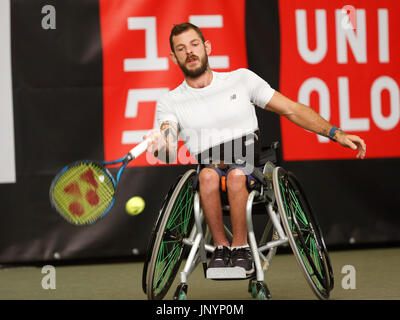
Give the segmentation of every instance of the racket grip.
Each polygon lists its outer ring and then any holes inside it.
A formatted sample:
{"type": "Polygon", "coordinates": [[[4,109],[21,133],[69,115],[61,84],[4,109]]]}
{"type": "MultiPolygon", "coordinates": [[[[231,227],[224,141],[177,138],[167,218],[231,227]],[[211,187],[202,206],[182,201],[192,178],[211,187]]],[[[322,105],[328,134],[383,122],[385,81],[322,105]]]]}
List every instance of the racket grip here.
{"type": "Polygon", "coordinates": [[[130,150],[129,154],[132,158],[133,159],[137,158],[140,155],[147,150],[148,146],[148,142],[152,140],[150,139],[146,139],[143,141],[135,147],[134,148],[130,150]]]}

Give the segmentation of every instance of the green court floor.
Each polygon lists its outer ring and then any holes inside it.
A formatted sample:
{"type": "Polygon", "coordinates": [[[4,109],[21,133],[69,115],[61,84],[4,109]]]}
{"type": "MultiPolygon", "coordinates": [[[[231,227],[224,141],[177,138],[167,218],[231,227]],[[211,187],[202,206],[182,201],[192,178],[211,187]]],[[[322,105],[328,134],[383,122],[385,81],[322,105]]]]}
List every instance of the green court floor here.
{"type": "MultiPolygon", "coordinates": [[[[78,300],[114,300],[148,299],[142,290],[142,273],[143,263],[119,263],[59,266],[55,267],[56,275],[55,279],[56,289],[42,289],[42,280],[45,275],[40,267],[20,267],[8,268],[4,267],[0,269],[0,299],[17,300],[67,300],[71,299],[78,300]]],[[[337,300],[368,299],[391,300],[400,298],[400,248],[388,248],[384,249],[375,249],[347,251],[336,251],[330,252],[335,278],[335,287],[331,294],[331,299],[337,300]],[[342,273],[342,268],[347,265],[353,266],[355,271],[355,289],[343,289],[341,281],[345,282],[347,273],[342,273]]],[[[266,275],[266,280],[274,300],[316,299],[305,280],[292,254],[282,254],[278,252],[271,265],[270,269],[266,275]]],[[[248,281],[216,281],[204,279],[202,269],[198,267],[188,280],[188,299],[200,300],[239,300],[252,299],[247,290],[248,281]]],[[[177,284],[179,275],[167,295],[166,299],[171,299],[177,284]]]]}

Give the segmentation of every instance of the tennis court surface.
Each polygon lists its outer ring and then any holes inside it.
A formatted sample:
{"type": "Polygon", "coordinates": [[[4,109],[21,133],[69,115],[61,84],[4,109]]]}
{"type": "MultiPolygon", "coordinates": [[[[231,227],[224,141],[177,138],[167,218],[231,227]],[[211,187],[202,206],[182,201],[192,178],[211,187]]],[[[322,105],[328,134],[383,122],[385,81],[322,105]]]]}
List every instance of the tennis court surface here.
{"type": "MultiPolygon", "coordinates": [[[[55,266],[55,289],[42,289],[42,279],[50,273],[42,273],[42,266],[23,266],[15,267],[3,266],[0,270],[0,300],[15,300],[147,300],[146,296],[142,290],[142,262],[113,263],[55,266]]],[[[400,299],[400,248],[379,248],[358,250],[334,251],[330,252],[335,278],[335,286],[331,294],[331,300],[395,300],[400,299]],[[350,277],[349,269],[356,271],[353,281],[350,277]],[[354,289],[344,289],[342,284],[346,287],[355,285],[354,289]]],[[[297,264],[293,254],[277,253],[266,276],[266,281],[274,300],[305,300],[316,299],[304,278],[297,264]]],[[[247,290],[248,281],[216,281],[204,279],[202,268],[198,266],[188,281],[188,300],[245,300],[252,299],[247,290]]],[[[171,300],[179,279],[179,274],[166,297],[171,300]]]]}

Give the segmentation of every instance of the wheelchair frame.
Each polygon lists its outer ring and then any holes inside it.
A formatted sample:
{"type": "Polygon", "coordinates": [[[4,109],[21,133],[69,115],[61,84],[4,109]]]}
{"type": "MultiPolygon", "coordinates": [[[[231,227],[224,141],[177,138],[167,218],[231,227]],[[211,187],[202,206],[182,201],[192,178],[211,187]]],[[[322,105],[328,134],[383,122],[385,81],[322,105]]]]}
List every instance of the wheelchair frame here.
{"type": "MultiPolygon", "coordinates": [[[[260,190],[253,190],[249,194],[246,206],[246,216],[248,232],[248,239],[255,265],[255,272],[248,277],[241,268],[218,268],[222,272],[214,274],[213,279],[249,279],[249,290],[254,298],[263,299],[270,299],[271,295],[267,286],[264,282],[264,276],[279,246],[289,244],[304,275],[312,290],[319,299],[328,299],[334,283],[332,268],[320,228],[312,212],[311,207],[299,182],[293,174],[276,165],[278,143],[274,143],[264,157],[265,162],[263,172],[264,181],[261,185],[260,190]],[[253,207],[258,204],[265,205],[269,218],[259,243],[257,242],[253,226],[253,207]],[[310,245],[310,251],[315,250],[315,252],[308,252],[307,245],[310,245]],[[301,213],[294,212],[300,208],[301,213]]],[[[187,299],[187,280],[198,264],[202,262],[205,278],[209,275],[207,267],[207,252],[213,252],[215,248],[210,242],[211,236],[208,229],[203,234],[203,227],[204,217],[200,202],[199,192],[195,190],[193,200],[193,210],[194,222],[188,222],[188,226],[193,225],[190,234],[175,234],[171,236],[169,231],[165,229],[166,222],[169,218],[164,217],[171,205],[171,199],[179,194],[183,178],[187,180],[195,174],[195,169],[187,172],[180,181],[171,188],[155,225],[149,245],[143,272],[143,289],[150,299],[162,299],[165,295],[175,277],[181,262],[185,256],[185,248],[191,248],[183,269],[180,273],[180,283],[176,289],[174,299],[187,299]],[[179,239],[180,253],[176,263],[168,267],[170,273],[160,293],[154,295],[156,263],[162,249],[160,244],[164,236],[179,239]],[[155,246],[158,252],[153,252],[155,246]]],[[[232,239],[232,235],[228,228],[224,225],[228,238],[232,239]]],[[[229,206],[224,206],[223,211],[229,211],[229,206]]],[[[160,280],[157,280],[157,287],[160,280]]]]}

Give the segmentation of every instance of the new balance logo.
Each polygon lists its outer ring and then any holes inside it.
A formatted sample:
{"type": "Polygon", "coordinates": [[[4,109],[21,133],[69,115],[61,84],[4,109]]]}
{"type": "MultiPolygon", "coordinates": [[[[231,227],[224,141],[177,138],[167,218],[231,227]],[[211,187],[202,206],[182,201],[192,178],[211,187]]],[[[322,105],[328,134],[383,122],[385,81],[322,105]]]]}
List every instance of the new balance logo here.
{"type": "Polygon", "coordinates": [[[233,94],[230,98],[230,100],[235,100],[236,98],[236,94],[233,94]]]}

